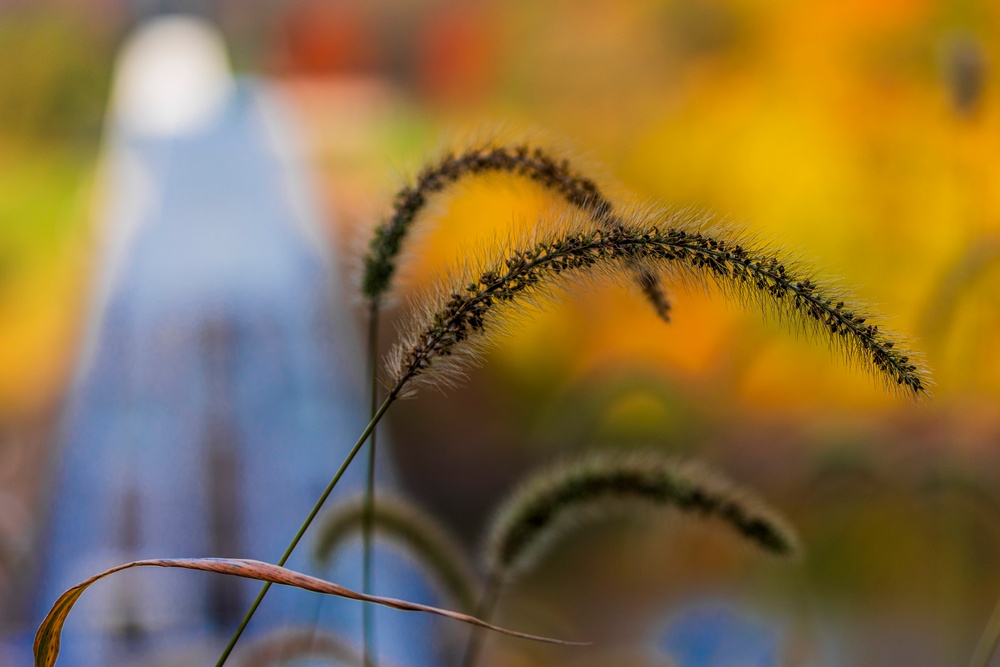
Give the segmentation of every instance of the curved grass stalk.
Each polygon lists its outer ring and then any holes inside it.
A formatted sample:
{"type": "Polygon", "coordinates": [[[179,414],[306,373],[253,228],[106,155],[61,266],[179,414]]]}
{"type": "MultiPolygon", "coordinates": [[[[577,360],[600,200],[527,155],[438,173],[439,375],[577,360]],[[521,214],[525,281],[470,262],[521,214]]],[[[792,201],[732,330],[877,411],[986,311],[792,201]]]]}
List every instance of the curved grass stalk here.
{"type": "Polygon", "coordinates": [[[692,225],[691,216],[685,213],[664,215],[637,214],[635,220],[609,231],[584,222],[572,224],[562,233],[552,234],[508,252],[505,259],[489,261],[457,273],[412,323],[392,352],[389,365],[394,374],[388,381],[392,395],[412,393],[414,380],[432,378],[439,383],[474,358],[474,353],[487,342],[490,333],[501,331],[515,313],[531,301],[548,295],[569,278],[600,278],[621,283],[631,262],[638,260],[680,279],[714,283],[728,297],[745,306],[759,308],[827,340],[874,375],[916,397],[926,393],[928,384],[926,373],[893,335],[869,321],[873,317],[860,307],[849,304],[849,298],[749,240],[722,230],[704,231],[692,225]],[[666,226],[681,223],[689,227],[666,226]]]}
{"type": "MultiPolygon", "coordinates": [[[[397,542],[435,575],[442,587],[458,604],[461,609],[469,611],[475,607],[477,582],[459,544],[428,514],[402,498],[382,493],[374,510],[373,525],[378,535],[397,542]]],[[[322,564],[329,564],[335,557],[338,550],[361,529],[366,509],[366,498],[361,496],[339,504],[324,515],[316,529],[315,557],[322,564]]]]}
{"type": "MultiPolygon", "coordinates": [[[[747,542],[772,555],[794,558],[801,551],[794,531],[780,515],[751,494],[700,465],[690,462],[683,463],[658,452],[643,452],[599,452],[577,457],[535,474],[519,484],[495,514],[486,542],[484,558],[489,583],[476,610],[477,616],[489,620],[492,616],[503,587],[538,563],[549,547],[570,531],[585,523],[643,506],[670,507],[700,519],[713,519],[726,525],[747,542]]],[[[471,631],[462,667],[472,667],[480,650],[482,633],[471,631]]]]}
{"type": "MultiPolygon", "coordinates": [[[[412,186],[405,187],[395,195],[392,216],[377,228],[364,261],[362,291],[369,301],[369,323],[368,352],[372,390],[371,415],[377,407],[377,388],[375,367],[378,325],[382,301],[392,282],[402,244],[419,213],[427,205],[428,197],[465,178],[493,172],[514,174],[532,181],[563,198],[568,204],[588,213],[592,220],[610,229],[618,228],[621,223],[609,199],[602,194],[595,181],[584,177],[572,169],[567,159],[559,159],[540,148],[523,144],[515,146],[484,146],[470,149],[457,155],[450,154],[423,169],[412,186]]],[[[365,514],[363,526],[363,591],[370,594],[373,587],[372,544],[372,516],[375,499],[376,431],[372,431],[369,448],[365,514]]],[[[661,318],[669,322],[670,304],[654,272],[637,264],[633,269],[640,288],[661,318]]],[[[374,619],[369,605],[363,608],[363,623],[365,666],[370,667],[374,662],[374,619]]]]}
{"type": "MultiPolygon", "coordinates": [[[[376,499],[375,477],[376,473],[377,425],[371,431],[367,465],[362,524],[363,553],[362,558],[362,593],[371,594],[374,589],[373,541],[373,516],[376,499]]],[[[370,390],[370,416],[374,417],[378,404],[377,360],[378,356],[378,327],[379,321],[377,305],[372,301],[370,311],[367,349],[370,390]]],[[[363,659],[364,667],[372,667],[377,661],[376,651],[374,611],[370,605],[362,605],[363,659]]]]}
{"type": "MultiPolygon", "coordinates": [[[[635,213],[613,229],[595,228],[593,221],[573,221],[562,230],[508,252],[506,258],[491,260],[457,275],[424,309],[391,353],[388,395],[293,539],[278,565],[285,563],[341,476],[390,405],[400,397],[414,392],[417,381],[433,378],[442,383],[489,340],[486,334],[502,331],[506,316],[525,308],[529,300],[545,296],[568,279],[597,278],[621,282],[636,261],[678,278],[714,283],[725,295],[746,306],[757,306],[804,329],[820,335],[889,386],[919,397],[927,392],[929,381],[925,372],[892,334],[869,322],[871,315],[849,303],[849,298],[752,241],[722,230],[706,231],[694,225],[692,216],[683,212],[675,214],[635,213]]],[[[270,586],[265,584],[216,665],[221,667],[270,586]]]]}
{"type": "Polygon", "coordinates": [[[556,540],[581,523],[640,504],[668,507],[699,517],[720,520],[748,542],[773,555],[791,557],[799,552],[798,538],[783,518],[746,490],[740,488],[699,464],[679,461],[659,453],[651,452],[602,452],[579,457],[538,473],[518,485],[495,515],[486,543],[484,558],[488,571],[501,573],[505,581],[530,568],[556,540]]]}
{"type": "MultiPolygon", "coordinates": [[[[415,184],[402,188],[395,197],[392,216],[377,228],[364,261],[362,292],[369,300],[372,311],[376,314],[392,283],[402,245],[418,215],[426,205],[429,197],[465,178],[491,173],[509,173],[528,179],[560,197],[568,204],[584,213],[595,223],[611,231],[622,225],[622,219],[609,198],[602,193],[596,182],[573,169],[568,159],[556,157],[539,147],[521,144],[513,146],[477,146],[458,154],[449,153],[440,160],[425,167],[417,176],[415,184]]],[[[669,322],[670,305],[654,272],[638,265],[634,269],[639,286],[659,316],[669,322]]]]}

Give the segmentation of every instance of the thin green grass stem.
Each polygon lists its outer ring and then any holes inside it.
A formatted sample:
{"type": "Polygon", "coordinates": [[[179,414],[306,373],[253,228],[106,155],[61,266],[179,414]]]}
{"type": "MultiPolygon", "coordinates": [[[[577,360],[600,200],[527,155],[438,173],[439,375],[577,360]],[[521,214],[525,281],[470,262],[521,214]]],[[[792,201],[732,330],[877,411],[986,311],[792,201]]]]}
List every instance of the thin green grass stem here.
{"type": "MultiPolygon", "coordinates": [[[[495,570],[491,574],[485,587],[481,598],[475,612],[476,617],[490,622],[498,602],[504,579],[500,571],[495,570]]],[[[471,629],[462,662],[462,667],[473,667],[481,650],[484,636],[479,627],[471,629]]]]}
{"type": "MultiPolygon", "coordinates": [[[[363,555],[363,593],[373,595],[374,583],[373,544],[373,520],[375,504],[376,443],[377,429],[372,427],[368,452],[367,474],[362,525],[363,555]]],[[[376,376],[378,352],[378,333],[379,311],[377,303],[373,301],[370,308],[368,339],[368,366],[371,391],[370,416],[374,417],[378,404],[378,385],[376,376]]],[[[362,623],[364,642],[363,658],[365,667],[374,667],[377,661],[375,635],[374,607],[369,604],[362,604],[362,623]]]]}
{"type": "MultiPolygon", "coordinates": [[[[341,478],[388,408],[395,399],[395,394],[390,394],[378,409],[366,427],[332,479],[313,507],[309,514],[277,563],[278,566],[284,566],[326,501],[332,491],[341,478]]],[[[259,593],[225,648],[215,666],[222,667],[227,660],[239,639],[269,590],[272,582],[267,582],[262,587],[259,593]]]]}
{"type": "Polygon", "coordinates": [[[970,663],[970,667],[987,667],[996,649],[997,644],[1000,639],[1000,602],[999,600],[989,619],[977,646],[970,663]]]}

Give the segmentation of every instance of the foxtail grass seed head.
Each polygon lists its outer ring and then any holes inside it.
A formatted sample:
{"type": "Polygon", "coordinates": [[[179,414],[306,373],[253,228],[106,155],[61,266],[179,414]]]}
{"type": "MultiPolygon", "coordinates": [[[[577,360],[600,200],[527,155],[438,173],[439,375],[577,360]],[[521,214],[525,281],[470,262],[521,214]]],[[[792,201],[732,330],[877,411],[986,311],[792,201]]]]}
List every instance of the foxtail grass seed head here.
{"type": "Polygon", "coordinates": [[[506,256],[458,271],[437,294],[424,302],[423,315],[416,318],[390,356],[390,391],[393,396],[409,394],[411,382],[423,376],[446,382],[456,370],[459,374],[486,340],[486,334],[502,331],[516,314],[570,279],[600,279],[623,282],[636,262],[675,279],[714,283],[723,295],[747,307],[757,307],[783,321],[821,336],[887,384],[917,397],[927,392],[926,373],[902,344],[861,307],[850,304],[851,299],[765,247],[721,227],[709,230],[688,212],[660,213],[641,211],[612,230],[594,226],[590,221],[571,219],[562,230],[507,251],[506,256]]]}
{"type": "MultiPolygon", "coordinates": [[[[458,543],[435,519],[411,502],[389,493],[379,492],[377,503],[373,505],[373,527],[377,536],[400,545],[406,553],[429,570],[449,595],[465,610],[472,610],[475,606],[478,584],[463,550],[458,543]]],[[[314,556],[318,562],[325,565],[331,563],[338,551],[351,539],[360,536],[363,527],[365,503],[364,495],[340,503],[332,508],[323,516],[317,529],[314,556]]]]}
{"type": "MultiPolygon", "coordinates": [[[[391,285],[402,244],[418,214],[426,205],[429,197],[464,178],[489,173],[509,173],[533,181],[588,215],[595,222],[609,229],[620,226],[621,220],[609,198],[603,194],[595,181],[585,177],[572,168],[568,159],[556,157],[539,147],[521,144],[513,146],[479,146],[458,154],[449,153],[440,160],[425,167],[419,174],[414,185],[405,187],[396,194],[391,217],[377,228],[364,261],[362,291],[375,307],[381,302],[391,285]]],[[[669,303],[654,273],[636,266],[637,280],[659,316],[669,321],[669,303]]]]}
{"type": "Polygon", "coordinates": [[[488,536],[484,555],[488,570],[508,578],[529,569],[544,553],[546,548],[579,524],[636,505],[672,507],[686,514],[723,522],[744,539],[767,553],[785,557],[798,555],[799,547],[796,535],[783,518],[746,490],[741,489],[698,464],[681,462],[654,451],[642,452],[605,452],[588,454],[562,463],[529,478],[515,489],[497,513],[488,536]]]}

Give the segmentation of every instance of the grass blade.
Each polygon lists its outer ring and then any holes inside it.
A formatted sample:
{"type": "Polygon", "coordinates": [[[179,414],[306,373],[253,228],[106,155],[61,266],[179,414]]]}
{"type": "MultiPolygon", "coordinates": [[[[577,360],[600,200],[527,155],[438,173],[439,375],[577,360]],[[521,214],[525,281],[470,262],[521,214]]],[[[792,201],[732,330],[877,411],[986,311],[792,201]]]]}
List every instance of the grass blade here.
{"type": "Polygon", "coordinates": [[[268,563],[246,559],[199,558],[195,559],[153,559],[136,561],[114,567],[94,576],[67,590],[56,601],[37,631],[34,643],[35,667],[50,667],[55,665],[59,652],[62,629],[68,616],[76,602],[91,584],[123,570],[140,567],[180,568],[236,576],[294,587],[314,592],[378,604],[403,611],[424,612],[460,621],[524,639],[564,645],[583,645],[579,643],[535,636],[495,626],[468,615],[399,599],[363,594],[333,583],[268,563]]]}

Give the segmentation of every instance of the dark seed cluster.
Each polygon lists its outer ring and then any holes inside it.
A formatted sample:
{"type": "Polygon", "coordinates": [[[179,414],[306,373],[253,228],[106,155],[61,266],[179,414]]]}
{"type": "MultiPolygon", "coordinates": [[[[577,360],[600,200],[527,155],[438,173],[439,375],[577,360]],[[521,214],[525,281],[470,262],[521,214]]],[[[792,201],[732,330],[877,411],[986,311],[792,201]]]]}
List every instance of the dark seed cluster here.
{"type": "Polygon", "coordinates": [[[585,456],[531,478],[515,491],[499,513],[487,544],[487,558],[491,569],[505,573],[520,570],[538,549],[538,544],[545,544],[571,520],[586,512],[585,516],[599,516],[599,510],[618,508],[622,501],[672,507],[689,514],[720,519],[763,550],[777,555],[788,556],[797,553],[797,538],[778,515],[744,491],[736,491],[731,484],[699,467],[681,464],[661,454],[646,452],[640,455],[607,452],[603,454],[585,456]]]}
{"type": "Polygon", "coordinates": [[[809,278],[800,279],[793,276],[775,256],[754,257],[740,245],[704,236],[700,234],[686,235],[682,232],[670,231],[684,241],[684,246],[691,254],[692,265],[699,268],[709,268],[719,280],[729,278],[742,286],[747,286],[768,296],[783,307],[810,319],[834,339],[841,338],[848,344],[869,357],[875,371],[897,385],[904,386],[915,395],[925,392],[926,387],[917,367],[905,353],[895,349],[895,342],[875,325],[866,323],[866,318],[835,297],[827,295],[809,278]]]}
{"type": "Polygon", "coordinates": [[[525,250],[515,251],[500,264],[483,272],[477,279],[467,283],[463,290],[452,292],[441,310],[434,315],[431,323],[416,339],[416,343],[402,358],[403,367],[392,391],[393,395],[399,394],[408,382],[426,370],[435,358],[450,355],[456,345],[466,340],[470,335],[485,332],[487,314],[499,304],[508,303],[547,278],[554,278],[566,271],[584,269],[593,266],[600,261],[620,258],[635,248],[613,241],[626,233],[622,229],[608,232],[578,233],[547,242],[543,242],[525,250]]]}
{"type": "Polygon", "coordinates": [[[636,270],[638,282],[641,289],[647,300],[652,306],[658,317],[666,322],[670,321],[671,304],[662,288],[659,277],[647,267],[638,267],[636,270]]]}
{"type": "Polygon", "coordinates": [[[738,241],[672,228],[662,231],[654,226],[635,228],[618,225],[612,229],[573,233],[518,251],[453,292],[420,335],[411,339],[412,346],[403,354],[393,394],[398,394],[408,382],[428,368],[436,357],[450,355],[457,344],[486,329],[488,316],[496,305],[512,301],[534,287],[543,287],[566,271],[583,271],[600,266],[617,270],[636,263],[665,264],[711,278],[725,290],[764,301],[781,313],[811,324],[850,351],[870,360],[871,370],[917,396],[927,389],[919,369],[889,336],[843,302],[827,295],[811,279],[797,277],[776,256],[754,253],[738,241]]]}
{"type": "MultiPolygon", "coordinates": [[[[364,262],[363,292],[374,302],[378,302],[390,286],[400,248],[412,222],[426,204],[428,196],[441,190],[465,177],[494,172],[515,174],[535,182],[564,199],[568,203],[585,212],[597,223],[611,229],[622,226],[621,219],[615,213],[611,201],[603,195],[595,182],[576,173],[567,160],[554,158],[538,147],[520,145],[477,148],[458,155],[450,154],[437,163],[427,167],[418,176],[415,184],[400,191],[396,196],[391,217],[377,228],[364,262]]],[[[649,269],[639,268],[637,277],[641,287],[660,316],[668,320],[670,306],[656,276],[649,269]]]]}

